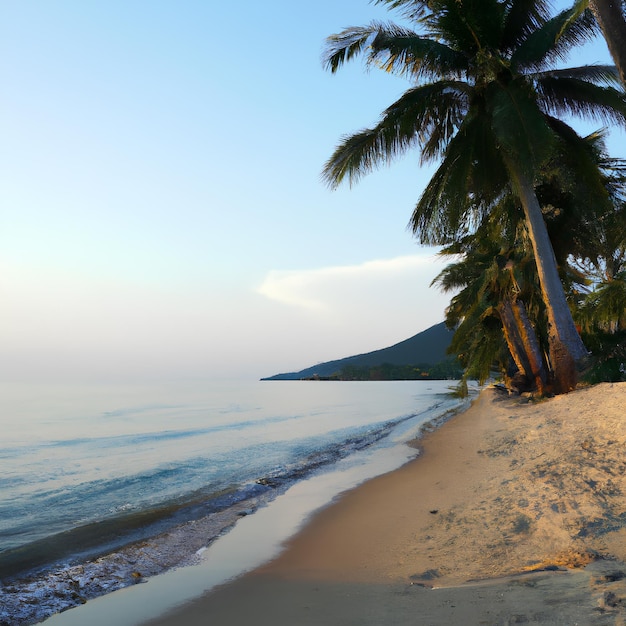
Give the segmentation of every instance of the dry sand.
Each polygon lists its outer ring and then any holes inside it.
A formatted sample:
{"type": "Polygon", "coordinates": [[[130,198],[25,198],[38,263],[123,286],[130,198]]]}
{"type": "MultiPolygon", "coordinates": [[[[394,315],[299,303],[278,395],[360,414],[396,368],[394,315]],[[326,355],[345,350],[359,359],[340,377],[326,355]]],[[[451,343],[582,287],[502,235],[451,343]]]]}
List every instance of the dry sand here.
{"type": "Polygon", "coordinates": [[[420,440],[421,457],[398,470],[377,478],[349,492],[314,517],[273,562],[152,623],[156,626],[241,625],[253,623],[259,626],[353,625],[604,624],[626,624],[626,383],[600,385],[544,401],[513,398],[494,389],[485,390],[471,408],[420,440]]]}

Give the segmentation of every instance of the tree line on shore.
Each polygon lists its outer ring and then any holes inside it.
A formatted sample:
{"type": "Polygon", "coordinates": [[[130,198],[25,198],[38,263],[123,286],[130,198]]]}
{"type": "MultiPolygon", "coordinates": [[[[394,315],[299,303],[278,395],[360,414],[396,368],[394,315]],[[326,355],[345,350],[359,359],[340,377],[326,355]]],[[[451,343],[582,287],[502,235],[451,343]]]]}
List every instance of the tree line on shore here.
{"type": "Polygon", "coordinates": [[[355,57],[363,57],[366,65],[407,78],[411,87],[382,113],[377,125],[343,137],[324,167],[324,177],[332,188],[346,180],[354,184],[361,176],[415,147],[420,151],[422,163],[437,161],[439,166],[417,202],[409,224],[420,244],[438,246],[450,263],[432,283],[452,295],[445,322],[455,330],[451,350],[463,365],[462,386],[469,377],[483,381],[497,370],[515,389],[536,390],[542,394],[565,393],[575,388],[581,375],[591,380],[626,380],[626,161],[608,155],[605,140],[611,126],[626,127],[626,27],[624,0],[580,0],[555,16],[546,0],[373,0],[399,12],[407,25],[376,22],[360,27],[349,27],[327,39],[324,64],[333,73],[355,57]],[[616,65],[564,66],[567,56],[575,47],[603,35],[616,65]],[[598,130],[583,136],[571,124],[575,117],[597,122],[598,130]]]}
{"type": "Polygon", "coordinates": [[[463,368],[457,358],[450,358],[435,364],[401,365],[386,363],[375,365],[345,365],[338,372],[326,377],[314,375],[307,380],[365,381],[417,380],[460,380],[463,375],[463,368]]]}

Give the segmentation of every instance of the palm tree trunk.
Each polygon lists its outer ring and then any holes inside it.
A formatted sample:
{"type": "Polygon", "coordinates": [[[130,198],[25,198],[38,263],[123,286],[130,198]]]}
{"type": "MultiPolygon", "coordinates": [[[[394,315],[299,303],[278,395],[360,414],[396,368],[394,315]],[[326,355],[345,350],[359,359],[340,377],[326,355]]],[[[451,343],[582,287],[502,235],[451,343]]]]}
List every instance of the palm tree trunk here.
{"type": "Polygon", "coordinates": [[[517,189],[525,214],[527,227],[533,248],[543,298],[546,306],[548,319],[548,338],[550,350],[551,367],[554,378],[554,389],[556,393],[567,393],[576,387],[576,363],[587,357],[588,353],[579,335],[573,320],[558,273],[556,260],[538,200],[531,180],[514,159],[508,158],[507,163],[512,179],[517,189]]]}
{"type": "Polygon", "coordinates": [[[545,391],[547,380],[547,375],[542,356],[542,352],[539,343],[535,330],[530,321],[525,307],[523,302],[518,300],[512,306],[513,314],[517,324],[526,356],[529,362],[530,371],[538,391],[543,395],[545,391]]]}
{"type": "Polygon", "coordinates": [[[510,352],[521,374],[543,395],[546,388],[547,377],[535,331],[528,318],[524,304],[520,301],[514,302],[507,298],[501,302],[498,308],[503,326],[504,335],[510,352]]]}
{"type": "Polygon", "coordinates": [[[624,15],[623,0],[589,0],[589,5],[602,31],[611,55],[618,70],[623,85],[626,87],[626,19],[624,15]]]}
{"type": "Polygon", "coordinates": [[[506,341],[509,351],[520,373],[531,381],[531,371],[530,362],[523,347],[523,343],[513,311],[513,305],[509,299],[505,299],[498,305],[498,311],[502,324],[504,337],[506,341]]]}

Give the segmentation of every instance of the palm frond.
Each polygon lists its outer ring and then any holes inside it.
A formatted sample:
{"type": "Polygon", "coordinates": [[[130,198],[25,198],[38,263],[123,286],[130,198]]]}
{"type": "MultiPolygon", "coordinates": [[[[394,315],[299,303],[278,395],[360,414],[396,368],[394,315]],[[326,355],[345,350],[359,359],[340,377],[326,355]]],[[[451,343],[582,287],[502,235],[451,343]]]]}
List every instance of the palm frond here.
{"type": "Polygon", "coordinates": [[[504,4],[499,0],[464,0],[460,2],[456,0],[430,0],[429,5],[431,13],[422,20],[422,24],[427,33],[436,39],[445,41],[453,48],[471,56],[483,49],[495,49],[499,47],[504,20],[504,4]]]}
{"type": "Polygon", "coordinates": [[[471,231],[475,216],[480,207],[480,203],[474,203],[472,197],[461,187],[456,186],[456,182],[462,182],[471,175],[471,158],[463,158],[463,153],[459,153],[454,157],[445,159],[432,177],[415,207],[409,223],[409,228],[418,239],[421,244],[430,245],[442,245],[463,234],[471,231]],[[452,192],[452,184],[458,192],[452,192]]]}
{"type": "Polygon", "coordinates": [[[420,79],[432,79],[459,78],[468,67],[467,57],[444,44],[429,38],[420,37],[414,32],[398,27],[387,27],[378,31],[371,44],[368,62],[377,65],[387,72],[406,76],[417,82],[420,79]]]}
{"type": "Polygon", "coordinates": [[[422,194],[412,214],[409,227],[422,243],[442,245],[460,237],[474,229],[488,209],[507,188],[507,175],[490,127],[482,116],[466,120],[447,147],[445,157],[422,194]]]}
{"type": "Polygon", "coordinates": [[[543,0],[512,0],[507,3],[508,6],[506,14],[501,43],[501,48],[506,51],[512,51],[534,31],[547,21],[549,14],[548,4],[543,0]]]}
{"type": "Polygon", "coordinates": [[[536,103],[533,92],[521,81],[515,81],[505,87],[495,82],[491,83],[486,93],[487,101],[487,107],[491,114],[493,130],[498,139],[499,146],[509,158],[513,158],[531,177],[551,153],[554,137],[552,132],[536,103]]]}
{"type": "Polygon", "coordinates": [[[586,321],[602,326],[609,327],[612,325],[623,327],[626,317],[626,277],[618,277],[602,284],[587,297],[584,309],[586,321]]]}
{"type": "Polygon", "coordinates": [[[336,188],[347,178],[350,185],[358,181],[362,175],[370,172],[382,162],[389,160],[391,156],[380,131],[379,127],[372,129],[366,129],[350,135],[343,136],[333,154],[325,164],[322,173],[322,177],[331,188],[336,188]]]}
{"type": "Polygon", "coordinates": [[[509,357],[507,347],[503,339],[501,322],[494,315],[480,316],[477,311],[475,314],[464,318],[458,326],[453,337],[450,348],[451,352],[459,355],[459,359],[466,369],[464,377],[475,379],[482,385],[490,376],[494,368],[503,369],[509,357]]]}
{"type": "Polygon", "coordinates": [[[387,163],[415,145],[427,146],[423,158],[433,158],[442,152],[454,133],[467,107],[467,96],[465,84],[451,81],[441,81],[411,89],[404,93],[401,98],[384,111],[380,122],[373,128],[364,130],[344,137],[323,169],[323,177],[332,188],[336,187],[347,177],[351,184],[379,165],[387,163]]]}
{"type": "Polygon", "coordinates": [[[589,9],[589,0],[576,0],[573,5],[568,11],[569,15],[568,19],[564,23],[560,33],[559,33],[558,37],[561,37],[569,28],[573,26],[575,22],[583,13],[589,9]]]}
{"type": "Polygon", "coordinates": [[[567,114],[585,118],[605,124],[615,123],[622,126],[626,124],[626,93],[611,87],[603,87],[578,78],[552,75],[547,74],[536,81],[536,88],[539,98],[538,102],[545,112],[552,115],[567,114]]]}
{"type": "Polygon", "coordinates": [[[535,73],[530,76],[531,80],[540,81],[546,78],[570,78],[585,81],[593,84],[619,87],[621,83],[618,71],[614,65],[591,64],[582,66],[560,69],[556,69],[535,73]]]}
{"type": "MultiPolygon", "coordinates": [[[[471,286],[477,286],[477,276],[483,272],[485,266],[477,259],[472,257],[471,263],[467,263],[467,254],[464,254],[462,259],[458,262],[447,265],[431,282],[431,286],[438,286],[443,292],[456,291],[471,286]]],[[[475,301],[478,296],[478,290],[470,297],[471,301],[475,301]]],[[[442,251],[437,255],[445,257],[446,253],[442,251]]]]}
{"type": "Polygon", "coordinates": [[[324,67],[334,73],[346,62],[363,53],[381,26],[380,22],[372,22],[371,24],[361,27],[348,27],[339,33],[329,36],[326,40],[326,46],[322,56],[322,60],[324,67]]]}
{"type": "Polygon", "coordinates": [[[428,10],[428,4],[427,0],[373,0],[373,4],[381,4],[385,5],[390,9],[399,9],[404,16],[409,20],[418,21],[424,17],[428,10]]]}
{"type": "MultiPolygon", "coordinates": [[[[461,82],[447,81],[442,81],[411,90],[406,95],[419,97],[416,102],[417,106],[404,107],[402,102],[404,97],[399,100],[400,105],[399,110],[405,109],[404,117],[408,117],[407,123],[411,124],[411,116],[416,116],[419,124],[419,143],[422,150],[421,163],[427,163],[441,157],[454,134],[461,124],[463,117],[467,112],[469,101],[469,96],[466,84],[461,82]]],[[[391,108],[386,110],[391,114],[391,108]]]]}
{"type": "Polygon", "coordinates": [[[364,27],[351,27],[327,38],[323,59],[324,67],[334,73],[345,63],[360,55],[363,56],[367,65],[377,67],[387,72],[408,77],[416,81],[421,78],[426,79],[452,77],[458,78],[467,67],[467,58],[462,54],[439,42],[420,36],[412,30],[392,23],[372,22],[364,27]]]}
{"type": "Polygon", "coordinates": [[[577,17],[578,9],[574,7],[545,22],[541,27],[533,31],[519,46],[511,56],[511,64],[515,71],[539,71],[558,61],[566,60],[572,48],[592,40],[598,32],[598,27],[590,11],[586,10],[577,17]]]}
{"type": "Polygon", "coordinates": [[[590,207],[598,211],[609,211],[612,205],[607,188],[608,177],[602,167],[602,157],[603,143],[596,133],[588,137],[582,137],[570,126],[562,120],[548,116],[546,120],[557,136],[559,144],[557,148],[559,154],[554,158],[557,163],[557,170],[559,185],[563,190],[571,190],[579,200],[571,207],[570,212],[580,214],[581,204],[587,204],[584,208],[588,211],[590,207]],[[573,181],[568,184],[566,177],[573,181]]]}

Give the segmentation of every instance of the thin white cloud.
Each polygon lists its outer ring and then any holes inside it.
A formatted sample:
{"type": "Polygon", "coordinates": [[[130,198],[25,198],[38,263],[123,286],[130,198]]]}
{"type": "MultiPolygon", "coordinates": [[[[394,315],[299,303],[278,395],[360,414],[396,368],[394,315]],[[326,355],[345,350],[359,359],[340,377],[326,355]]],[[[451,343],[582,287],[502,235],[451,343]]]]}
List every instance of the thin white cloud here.
{"type": "Polygon", "coordinates": [[[277,302],[314,311],[321,312],[327,309],[327,305],[319,299],[316,293],[319,283],[323,280],[324,270],[294,271],[280,271],[272,270],[268,274],[261,285],[256,289],[257,293],[277,302]]]}
{"type": "Polygon", "coordinates": [[[4,348],[0,357],[0,374],[7,380],[19,379],[62,380],[162,376],[213,375],[221,377],[245,371],[260,375],[304,367],[312,363],[381,348],[408,337],[442,320],[449,297],[428,286],[442,267],[442,261],[428,253],[304,271],[270,271],[254,295],[248,290],[220,290],[220,285],[194,285],[194,289],[153,287],[123,281],[113,282],[51,269],[43,270],[0,261],[0,289],[5,303],[0,313],[0,341],[4,348]]]}
{"type": "Polygon", "coordinates": [[[414,255],[369,261],[355,265],[329,267],[307,270],[270,271],[256,291],[260,294],[274,301],[318,313],[328,313],[352,305],[365,299],[379,300],[384,296],[391,296],[395,290],[400,295],[403,291],[427,289],[432,279],[444,265],[433,254],[427,255],[414,255]]]}

